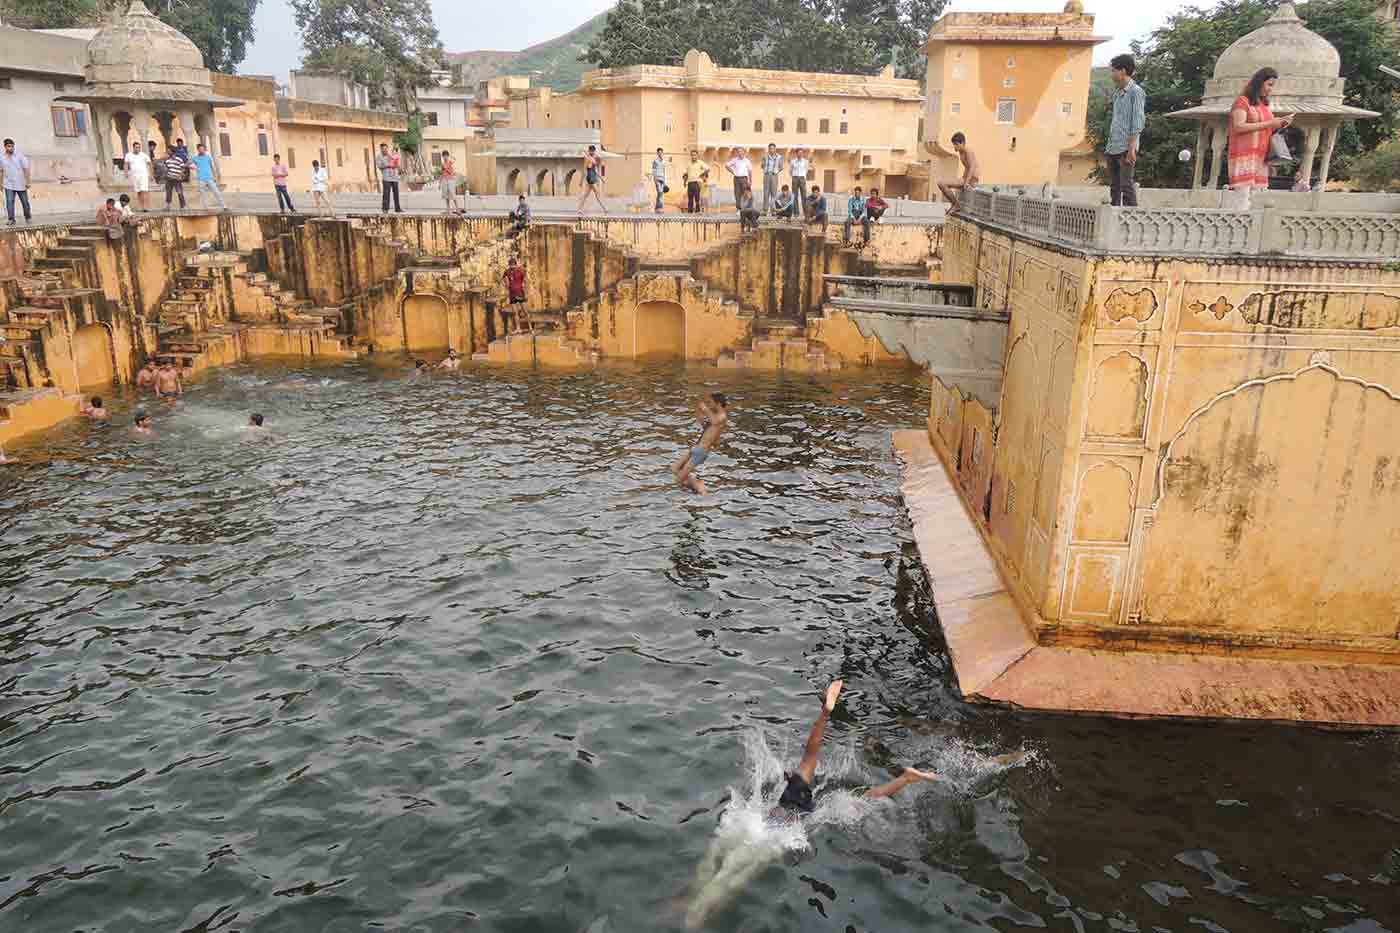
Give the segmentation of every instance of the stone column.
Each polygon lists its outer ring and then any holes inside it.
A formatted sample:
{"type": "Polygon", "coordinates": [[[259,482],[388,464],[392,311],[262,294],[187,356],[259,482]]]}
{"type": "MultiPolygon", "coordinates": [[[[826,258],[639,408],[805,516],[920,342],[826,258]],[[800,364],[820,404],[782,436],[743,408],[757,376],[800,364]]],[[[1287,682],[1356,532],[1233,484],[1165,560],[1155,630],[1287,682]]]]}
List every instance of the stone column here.
{"type": "Polygon", "coordinates": [[[1225,121],[1212,127],[1212,162],[1211,171],[1212,181],[1211,188],[1218,189],[1228,182],[1228,175],[1226,174],[1225,153],[1228,136],[1228,116],[1225,121]]]}
{"type": "Polygon", "coordinates": [[[1198,125],[1192,184],[1192,189],[1199,189],[1202,183],[1202,179],[1208,135],[1208,126],[1206,121],[1202,120],[1198,125]]]}
{"type": "Polygon", "coordinates": [[[1304,191],[1309,190],[1313,165],[1321,134],[1321,125],[1309,125],[1303,128],[1305,134],[1302,154],[1300,159],[1294,186],[1294,191],[1304,191]]]}
{"type": "Polygon", "coordinates": [[[1338,135],[1339,124],[1334,122],[1324,128],[1325,141],[1323,143],[1323,153],[1318,182],[1316,190],[1320,192],[1325,191],[1327,181],[1329,176],[1330,162],[1338,135]]]}
{"type": "Polygon", "coordinates": [[[95,103],[90,109],[88,116],[92,122],[88,130],[94,141],[98,163],[97,168],[97,182],[100,188],[115,182],[113,163],[108,151],[111,141],[111,129],[110,116],[101,109],[102,105],[95,103]]]}

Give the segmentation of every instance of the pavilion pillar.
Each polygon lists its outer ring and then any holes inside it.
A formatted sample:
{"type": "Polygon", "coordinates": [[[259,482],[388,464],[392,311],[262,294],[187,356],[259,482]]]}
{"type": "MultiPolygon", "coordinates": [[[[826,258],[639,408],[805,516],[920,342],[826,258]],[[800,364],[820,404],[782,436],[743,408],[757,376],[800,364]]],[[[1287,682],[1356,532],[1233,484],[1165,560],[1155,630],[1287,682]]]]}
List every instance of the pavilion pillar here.
{"type": "Polygon", "coordinates": [[[1325,191],[1330,169],[1330,163],[1338,134],[1339,125],[1334,123],[1325,127],[1323,131],[1325,138],[1322,161],[1320,168],[1318,185],[1316,190],[1320,192],[1325,191]]]}
{"type": "Polygon", "coordinates": [[[1294,185],[1293,190],[1301,192],[1310,190],[1312,171],[1319,143],[1321,132],[1321,125],[1310,125],[1306,127],[1303,151],[1294,185]]]}
{"type": "Polygon", "coordinates": [[[98,163],[96,177],[100,189],[115,181],[113,163],[108,151],[111,141],[109,117],[99,109],[99,105],[93,105],[90,109],[89,116],[91,120],[90,133],[95,145],[98,163]]]}
{"type": "Polygon", "coordinates": [[[1201,188],[1208,134],[1208,124],[1203,119],[1198,125],[1197,141],[1195,151],[1195,163],[1193,173],[1192,188],[1197,189],[1201,188]]]}
{"type": "Polygon", "coordinates": [[[1222,122],[1213,127],[1212,146],[1212,163],[1211,172],[1213,181],[1211,187],[1217,189],[1228,185],[1228,176],[1226,168],[1225,153],[1226,142],[1228,138],[1228,122],[1222,122]]]}

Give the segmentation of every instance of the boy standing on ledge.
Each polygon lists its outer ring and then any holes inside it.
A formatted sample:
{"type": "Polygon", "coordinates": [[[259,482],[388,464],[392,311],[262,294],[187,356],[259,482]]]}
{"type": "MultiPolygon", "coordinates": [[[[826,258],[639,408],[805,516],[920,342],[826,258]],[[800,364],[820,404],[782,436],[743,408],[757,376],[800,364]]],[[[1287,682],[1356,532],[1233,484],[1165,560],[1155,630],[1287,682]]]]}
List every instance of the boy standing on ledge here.
{"type": "Polygon", "coordinates": [[[707,488],[696,472],[703,465],[719,438],[728,427],[727,398],[721,393],[712,393],[699,401],[699,419],[702,426],[702,433],[697,445],[688,450],[673,468],[673,474],[681,487],[701,495],[707,494],[707,488]]]}

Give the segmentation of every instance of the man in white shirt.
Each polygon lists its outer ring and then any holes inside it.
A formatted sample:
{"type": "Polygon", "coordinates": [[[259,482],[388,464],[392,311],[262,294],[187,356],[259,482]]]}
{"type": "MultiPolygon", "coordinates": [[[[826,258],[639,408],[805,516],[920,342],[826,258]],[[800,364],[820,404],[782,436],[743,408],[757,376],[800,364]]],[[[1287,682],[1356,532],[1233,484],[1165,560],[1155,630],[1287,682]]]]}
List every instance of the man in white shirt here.
{"type": "Polygon", "coordinates": [[[742,195],[745,190],[751,190],[751,185],[753,166],[746,152],[736,147],[731,150],[731,157],[726,164],[726,169],[733,175],[734,189],[734,197],[737,211],[742,201],[742,195]]]}
{"type": "Polygon", "coordinates": [[[31,167],[29,158],[17,151],[15,141],[7,137],[3,142],[3,151],[0,151],[0,184],[3,188],[9,226],[16,223],[15,206],[16,199],[21,203],[26,224],[32,222],[32,216],[28,193],[31,175],[31,167]]]}
{"type": "Polygon", "coordinates": [[[335,208],[329,197],[329,178],[328,169],[320,164],[318,159],[312,161],[312,181],[311,190],[313,194],[313,209],[324,207],[331,216],[335,217],[335,208]]]}
{"type": "Polygon", "coordinates": [[[150,188],[152,164],[151,158],[144,149],[141,143],[137,141],[132,144],[132,150],[125,155],[124,163],[136,197],[139,209],[144,212],[148,210],[147,194],[150,188]]]}
{"type": "Polygon", "coordinates": [[[793,195],[798,208],[799,215],[805,219],[807,196],[806,183],[810,167],[810,162],[805,149],[799,148],[794,151],[789,163],[793,195]]]}

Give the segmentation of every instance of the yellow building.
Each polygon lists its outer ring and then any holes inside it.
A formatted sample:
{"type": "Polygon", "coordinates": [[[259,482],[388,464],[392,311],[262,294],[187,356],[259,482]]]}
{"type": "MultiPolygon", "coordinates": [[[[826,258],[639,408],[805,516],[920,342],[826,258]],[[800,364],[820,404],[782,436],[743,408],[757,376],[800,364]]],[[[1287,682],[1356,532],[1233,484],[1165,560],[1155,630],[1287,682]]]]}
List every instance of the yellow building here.
{"type": "Polygon", "coordinates": [[[933,161],[934,178],[952,178],[961,171],[949,140],[955,131],[964,133],[977,161],[983,183],[1036,184],[1072,179],[1079,185],[1092,165],[1084,149],[1093,47],[1109,37],[1093,35],[1094,16],[1084,14],[1078,0],[1070,0],[1064,13],[949,13],[936,22],[923,49],[927,57],[927,107],[923,137],[933,161]]]}
{"type": "Polygon", "coordinates": [[[919,81],[896,79],[890,67],[875,76],[757,70],[717,67],[706,53],[691,50],[682,67],[644,66],[589,71],[575,93],[555,94],[545,87],[511,95],[511,127],[520,129],[587,128],[600,130],[604,149],[625,156],[625,161],[609,166],[608,189],[615,194],[627,192],[649,171],[657,147],[668,157],[673,199],[681,196],[680,178],[690,150],[695,149],[710,163],[724,162],[733,146],[747,150],[755,161],[771,141],[786,155],[799,146],[811,150],[813,166],[808,178],[824,190],[845,191],[854,184],[879,187],[888,195],[911,195],[912,167],[918,160],[919,125],[923,104],[919,81]]]}
{"type": "Polygon", "coordinates": [[[511,98],[516,95],[527,93],[530,88],[530,78],[526,76],[499,76],[478,83],[475,97],[471,100],[466,124],[479,132],[489,135],[496,129],[513,125],[511,98]]]}

